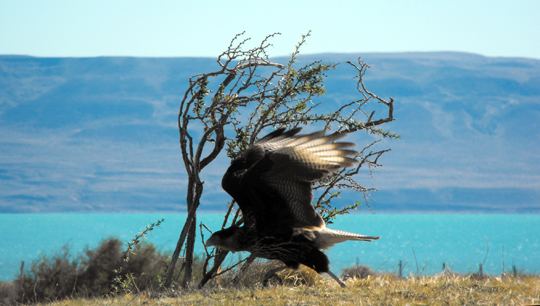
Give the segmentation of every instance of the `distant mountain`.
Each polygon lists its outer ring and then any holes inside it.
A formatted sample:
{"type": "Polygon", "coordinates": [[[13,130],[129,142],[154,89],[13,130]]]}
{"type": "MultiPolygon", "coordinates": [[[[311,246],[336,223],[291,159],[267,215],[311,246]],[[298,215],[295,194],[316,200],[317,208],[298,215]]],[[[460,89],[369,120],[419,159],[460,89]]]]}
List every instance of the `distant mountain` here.
{"type": "MultiPolygon", "coordinates": [[[[0,56],[0,212],[84,212],[185,211],[185,177],[178,144],[177,113],[189,76],[220,69],[213,58],[39,58],[19,56],[0,56]]],[[[385,127],[402,136],[402,140],[380,143],[393,149],[379,160],[384,165],[371,177],[365,172],[365,185],[380,189],[372,195],[371,209],[376,212],[540,212],[540,60],[520,58],[493,58],[463,53],[422,53],[321,54],[301,56],[300,65],[317,59],[342,63],[335,72],[329,72],[326,82],[327,93],[322,99],[329,110],[355,97],[355,70],[343,62],[360,57],[371,66],[364,79],[368,89],[384,98],[394,97],[396,121],[385,127]]],[[[202,209],[210,211],[223,210],[229,198],[220,188],[221,177],[229,162],[223,155],[205,175],[205,192],[202,209]]],[[[340,201],[349,204],[361,195],[348,193],[340,201]]],[[[352,140],[361,144],[370,138],[360,133],[352,140]]],[[[274,61],[285,62],[287,58],[275,58],[274,61]]]]}

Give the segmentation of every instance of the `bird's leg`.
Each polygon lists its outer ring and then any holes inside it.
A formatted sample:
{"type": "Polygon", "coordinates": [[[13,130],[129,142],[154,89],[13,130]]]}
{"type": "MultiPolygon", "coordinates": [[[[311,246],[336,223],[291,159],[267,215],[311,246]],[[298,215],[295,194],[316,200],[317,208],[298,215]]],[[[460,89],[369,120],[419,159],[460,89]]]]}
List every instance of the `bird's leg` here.
{"type": "Polygon", "coordinates": [[[280,284],[283,284],[283,282],[280,276],[276,274],[278,273],[277,272],[281,271],[289,267],[285,266],[282,266],[282,267],[272,269],[268,271],[265,275],[263,279],[263,287],[267,287],[269,282],[269,279],[273,277],[277,277],[280,282],[280,284]]]}
{"type": "Polygon", "coordinates": [[[327,273],[335,280],[337,281],[340,286],[344,288],[345,287],[347,287],[338,277],[329,270],[327,273]]]}

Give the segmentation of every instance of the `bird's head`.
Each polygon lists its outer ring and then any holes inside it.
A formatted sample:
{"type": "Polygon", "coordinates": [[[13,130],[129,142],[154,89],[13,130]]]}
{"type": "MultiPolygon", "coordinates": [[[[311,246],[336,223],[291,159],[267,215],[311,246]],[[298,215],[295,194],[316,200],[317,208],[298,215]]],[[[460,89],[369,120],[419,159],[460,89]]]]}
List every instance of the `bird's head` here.
{"type": "Polygon", "coordinates": [[[206,247],[212,246],[219,247],[232,252],[241,251],[238,247],[236,239],[239,234],[239,226],[232,226],[232,227],[213,233],[211,237],[205,243],[206,247]]]}

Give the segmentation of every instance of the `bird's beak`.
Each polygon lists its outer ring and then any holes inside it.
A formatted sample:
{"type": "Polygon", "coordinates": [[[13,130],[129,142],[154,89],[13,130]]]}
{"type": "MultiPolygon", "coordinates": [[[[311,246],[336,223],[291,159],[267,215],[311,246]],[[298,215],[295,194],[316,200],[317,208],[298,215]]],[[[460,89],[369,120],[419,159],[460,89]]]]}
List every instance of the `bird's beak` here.
{"type": "Polygon", "coordinates": [[[237,251],[238,250],[231,249],[220,237],[216,235],[212,235],[206,242],[205,245],[206,247],[210,247],[211,246],[216,247],[233,252],[233,253],[237,251]]]}
{"type": "Polygon", "coordinates": [[[219,238],[216,236],[212,235],[206,242],[205,245],[206,247],[215,246],[218,242],[219,238]]]}

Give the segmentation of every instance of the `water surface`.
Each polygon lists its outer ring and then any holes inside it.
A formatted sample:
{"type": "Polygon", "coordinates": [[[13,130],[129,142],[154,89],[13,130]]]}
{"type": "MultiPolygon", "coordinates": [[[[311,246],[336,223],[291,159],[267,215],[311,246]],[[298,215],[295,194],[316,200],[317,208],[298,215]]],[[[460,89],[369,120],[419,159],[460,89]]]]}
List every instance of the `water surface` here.
{"type": "MultiPolygon", "coordinates": [[[[328,227],[369,235],[377,235],[383,237],[377,242],[344,242],[327,251],[333,272],[340,273],[342,268],[359,264],[368,265],[374,270],[395,272],[400,261],[405,267],[404,274],[417,273],[432,275],[441,272],[443,263],[455,272],[477,272],[479,264],[485,263],[484,272],[498,275],[504,270],[510,270],[513,265],[526,272],[540,272],[540,215],[510,214],[354,214],[341,217],[328,227]]],[[[64,245],[68,245],[73,255],[81,254],[85,247],[96,248],[103,239],[115,237],[126,243],[148,225],[162,219],[166,221],[146,238],[162,251],[173,251],[187,215],[159,213],[138,214],[0,214],[0,280],[13,280],[19,272],[21,261],[25,262],[26,269],[36,259],[57,254],[64,245]]],[[[224,219],[222,214],[203,213],[198,215],[198,223],[202,222],[212,230],[219,230],[224,219]]],[[[198,232],[196,252],[202,254],[204,249],[198,232]]],[[[209,232],[204,232],[205,238],[209,237],[209,232]]],[[[247,254],[235,254],[236,258],[247,254]]]]}

